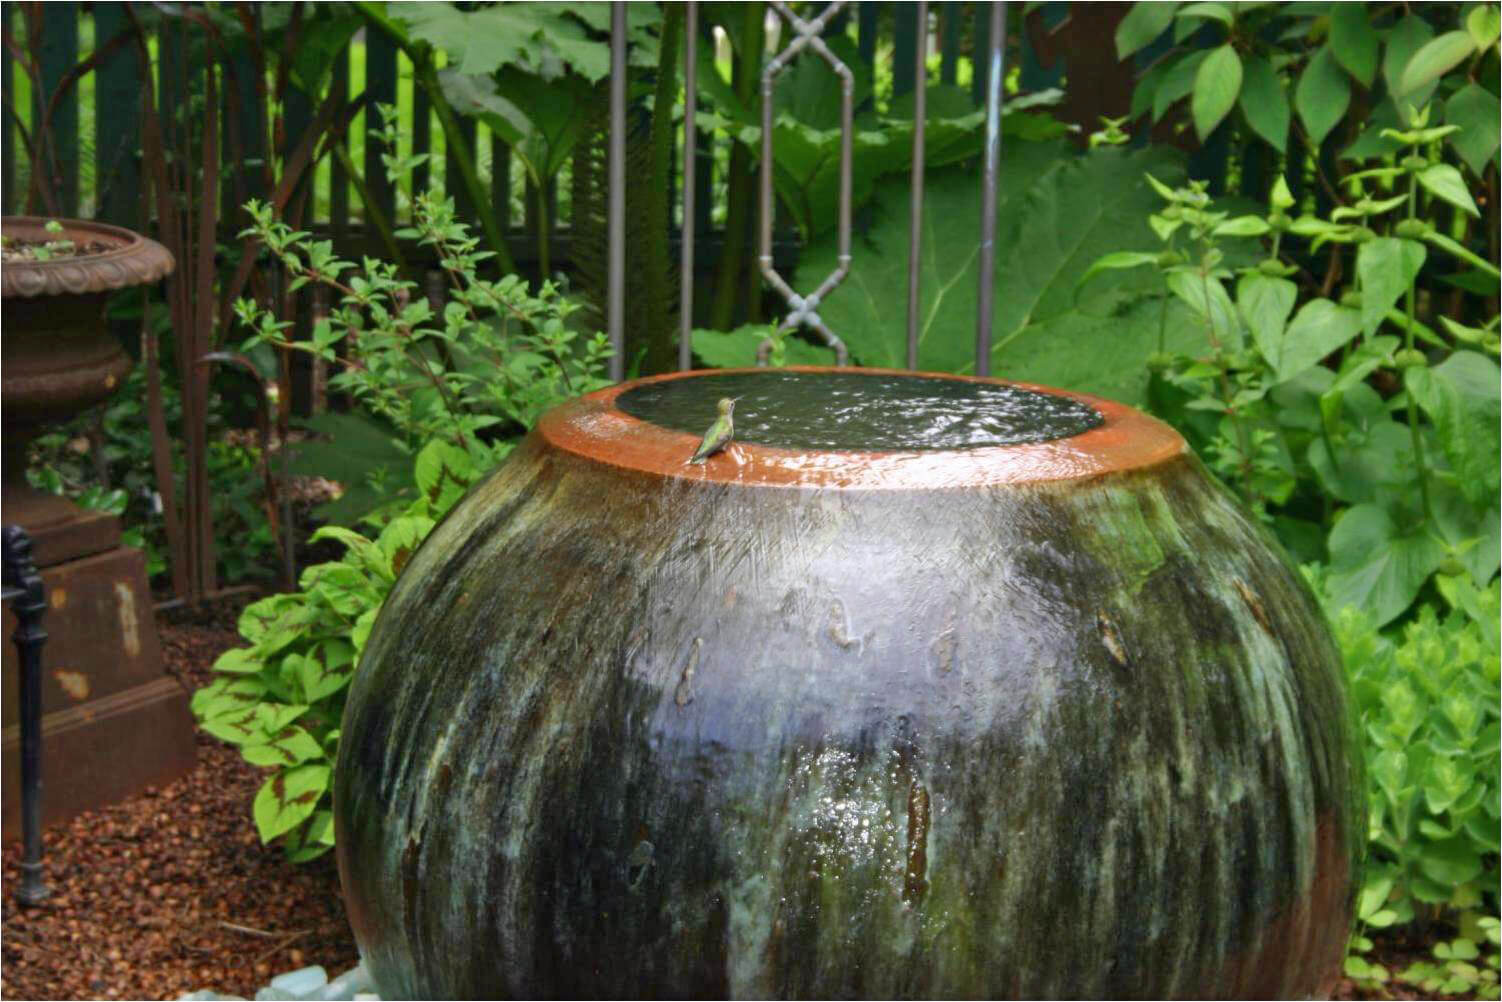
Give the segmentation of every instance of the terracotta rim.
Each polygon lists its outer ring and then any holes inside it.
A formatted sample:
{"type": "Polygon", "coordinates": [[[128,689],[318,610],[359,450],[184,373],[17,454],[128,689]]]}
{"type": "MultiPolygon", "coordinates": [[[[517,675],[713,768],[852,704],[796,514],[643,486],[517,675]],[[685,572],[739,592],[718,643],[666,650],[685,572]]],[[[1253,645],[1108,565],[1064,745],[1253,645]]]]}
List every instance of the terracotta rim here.
{"type": "MultiPolygon", "coordinates": [[[[131,230],[97,222],[69,219],[58,219],[64,228],[64,237],[70,239],[92,239],[116,245],[103,253],[45,261],[9,261],[0,272],[0,293],[5,298],[34,298],[57,295],[102,293],[154,282],[170,274],[176,266],[173,257],[162,245],[131,230]]],[[[29,240],[45,239],[50,236],[44,228],[49,218],[33,216],[5,216],[0,221],[0,229],[8,236],[29,240]]]]}
{"type": "Polygon", "coordinates": [[[1185,441],[1172,427],[1124,404],[1094,396],[1024,382],[940,373],[868,368],[788,367],[788,371],[915,376],[1006,385],[1081,401],[1095,408],[1105,418],[1103,424],[1075,436],[1043,442],[953,450],[866,452],[792,449],[738,442],[699,466],[685,464],[699,442],[697,436],[647,423],[615,407],[615,400],[622,392],[650,383],[722,373],[761,372],[765,369],[690,370],[618,384],[563,404],[544,415],[537,425],[538,434],[551,446],[587,459],[639,472],[684,480],[757,486],[866,489],[923,489],[1069,481],[1146,468],[1176,458],[1186,451],[1185,441]]]}

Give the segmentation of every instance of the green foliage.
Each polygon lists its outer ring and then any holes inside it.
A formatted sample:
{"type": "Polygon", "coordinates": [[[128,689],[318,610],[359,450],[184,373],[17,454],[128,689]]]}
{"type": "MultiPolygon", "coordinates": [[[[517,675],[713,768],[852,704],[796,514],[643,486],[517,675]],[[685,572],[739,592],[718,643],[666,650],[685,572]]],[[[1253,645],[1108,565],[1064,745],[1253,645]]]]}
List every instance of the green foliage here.
{"type": "MultiPolygon", "coordinates": [[[[1155,284],[1130,276],[1092,283],[1081,292],[1076,287],[1091,263],[1104,253],[1139,247],[1153,260],[1155,239],[1144,219],[1157,200],[1143,178],[1145,169],[1178,178],[1183,170],[1175,153],[1158,150],[1132,152],[1104,146],[1076,158],[1058,141],[1008,144],[1004,148],[997,231],[992,371],[1010,378],[1055,382],[1138,402],[1146,387],[1146,358],[1159,349],[1164,307],[1142,300],[1155,284]],[[1086,358],[1064,346],[1085,344],[1104,354],[1086,358]]],[[[930,173],[925,190],[920,277],[919,369],[963,372],[973,370],[978,291],[979,183],[974,171],[956,167],[930,173]]],[[[905,367],[909,180],[896,176],[879,184],[868,231],[857,239],[849,277],[819,308],[820,317],[846,341],[855,362],[869,366],[905,367]]],[[[838,243],[832,234],[813,242],[801,258],[800,273],[819,277],[837,267],[838,243]]],[[[1200,336],[1177,323],[1172,347],[1187,351],[1199,346],[1200,336]]]]}
{"type": "MultiPolygon", "coordinates": [[[[29,446],[27,478],[33,487],[66,496],[84,508],[107,511],[121,519],[123,543],[144,550],[149,578],[166,572],[166,534],[154,478],[145,371],[139,364],[127,376],[120,390],[107,403],[37,438],[29,446]]],[[[218,393],[211,393],[208,422],[211,438],[205,451],[216,540],[215,552],[220,578],[239,583],[269,576],[276,545],[266,513],[260,448],[236,443],[227,433],[226,400],[218,393]]],[[[163,380],[163,411],[170,428],[181,422],[181,399],[176,381],[163,380]]],[[[183,485],[185,457],[173,454],[175,483],[183,485]]],[[[178,504],[186,501],[180,491],[178,504]]]]}
{"type": "Polygon", "coordinates": [[[1317,145],[1330,135],[1340,138],[1346,159],[1392,151],[1379,135],[1383,126],[1412,126],[1415,112],[1438,97],[1445,106],[1445,122],[1462,127],[1448,142],[1464,163],[1478,175],[1498,151],[1497,42],[1498,10],[1496,4],[1428,4],[1409,14],[1407,8],[1355,3],[1291,4],[1137,3],[1116,30],[1118,57],[1124,58],[1171,34],[1174,46],[1141,77],[1133,97],[1133,118],[1151,112],[1154,123],[1186,98],[1198,139],[1203,140],[1239,109],[1242,132],[1286,153],[1292,125],[1299,125],[1308,144],[1317,145]]]}
{"type": "MultiPolygon", "coordinates": [[[[342,370],[329,380],[331,388],[348,392],[366,412],[361,416],[324,419],[324,429],[349,433],[352,445],[336,458],[328,449],[315,450],[313,458],[332,462],[351,488],[333,511],[342,516],[394,510],[411,497],[410,464],[396,461],[437,438],[467,452],[476,468],[487,469],[508,452],[515,438],[554,402],[602,387],[609,342],[602,333],[583,340],[566,321],[577,308],[547,281],[534,294],[517,275],[488,280],[476,271],[488,255],[455,217],[453,202],[423,192],[412,203],[414,227],[401,233],[435,249],[449,281],[449,300],[440,311],[389,263],[367,258],[360,266],[336,258],[330,241],[319,241],[276,220],[268,206],[251,202],[252,232],[285,265],[293,288],[320,283],[338,296],[338,306],[314,327],[307,341],[288,341],[286,324],[251,300],[236,303],[237,315],[253,332],[241,349],[248,352],[263,342],[306,352],[338,365],[340,345],[346,347],[342,370]]],[[[409,170],[415,165],[387,156],[394,169],[409,170]]]]}
{"type": "Polygon", "coordinates": [[[418,496],[372,538],[342,527],[324,527],[312,537],[333,539],[347,548],[341,559],[305,569],[297,593],[275,595],[248,606],[239,620],[239,632],[249,646],[228,650],[213,665],[220,677],[194,694],[191,707],[203,730],[239,748],[247,762],[275,770],[260,787],[253,803],[253,818],[262,841],[280,840],[292,862],[315,859],[334,845],[330,785],[347,688],[377,613],[403,566],[436,522],[480,474],[469,452],[436,440],[417,454],[413,476],[418,496]]]}
{"type": "Polygon", "coordinates": [[[1234,215],[1213,205],[1200,183],[1174,189],[1148,176],[1165,205],[1149,222],[1164,246],[1160,252],[1117,252],[1100,258],[1083,276],[1086,291],[1098,276],[1153,265],[1181,312],[1164,314],[1165,334],[1187,319],[1199,328],[1209,352],[1165,352],[1156,357],[1147,397],[1151,408],[1180,427],[1216,470],[1298,552],[1328,562],[1333,608],[1351,604],[1367,609],[1381,626],[1404,614],[1437,572],[1468,573],[1476,586],[1485,586],[1498,569],[1497,495],[1499,486],[1497,316],[1448,340],[1418,321],[1415,286],[1433,251],[1497,280],[1497,269],[1417,215],[1424,190],[1431,213],[1440,201],[1467,208],[1471,200],[1457,172],[1424,154],[1453,127],[1426,128],[1427,110],[1412,132],[1384,132],[1408,151],[1399,167],[1378,166],[1351,175],[1353,204],[1335,208],[1328,219],[1286,215],[1294,202],[1282,180],[1275,185],[1267,215],[1234,215]],[[1354,252],[1354,274],[1347,288],[1320,295],[1294,281],[1301,263],[1324,246],[1327,253],[1354,252]],[[1253,239],[1263,258],[1233,269],[1228,256],[1253,239]],[[1310,534],[1324,537],[1323,552],[1310,552],[1310,534]]]}
{"type": "Polygon", "coordinates": [[[1371,989],[1395,977],[1432,993],[1478,992],[1480,997],[1496,998],[1499,819],[1499,651],[1496,625],[1502,603],[1498,582],[1479,592],[1465,576],[1445,578],[1445,592],[1466,594],[1465,604],[1442,618],[1427,604],[1395,639],[1379,634],[1371,617],[1354,606],[1342,606],[1332,620],[1344,659],[1364,745],[1369,809],[1369,856],[1358,906],[1358,927],[1346,965],[1347,974],[1371,989]],[[1421,919],[1453,920],[1462,935],[1436,946],[1433,959],[1393,973],[1363,956],[1373,948],[1368,932],[1421,919]]]}

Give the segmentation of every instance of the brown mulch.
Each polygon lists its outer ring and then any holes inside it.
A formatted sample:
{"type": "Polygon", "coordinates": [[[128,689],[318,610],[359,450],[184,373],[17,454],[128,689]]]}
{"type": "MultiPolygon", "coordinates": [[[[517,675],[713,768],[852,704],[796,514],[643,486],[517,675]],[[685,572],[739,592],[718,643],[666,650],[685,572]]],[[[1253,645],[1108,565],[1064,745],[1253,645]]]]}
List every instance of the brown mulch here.
{"type": "MultiPolygon", "coordinates": [[[[198,764],[190,774],[164,788],[151,788],[120,804],[84,814],[44,833],[46,876],[53,895],[38,908],[20,909],[13,900],[22,848],[18,841],[4,846],[0,946],[0,999],[170,999],[203,988],[250,998],[276,974],[313,964],[323,964],[331,978],[354,966],[359,958],[345,915],[332,854],[301,867],[287,863],[279,848],[261,845],[250,817],[250,804],[266,773],[244,762],[236,750],[200,733],[197,737],[198,764]]],[[[210,666],[219,653],[239,643],[234,627],[239,606],[224,605],[196,612],[180,610],[158,616],[165,669],[191,691],[211,679],[210,666]]],[[[1429,956],[1430,944],[1411,940],[1400,931],[1379,938],[1371,959],[1395,972],[1429,956]]],[[[1385,994],[1369,994],[1343,978],[1332,997],[1341,1000],[1377,998],[1415,999],[1435,997],[1394,981],[1385,994]]]]}
{"type": "MultiPolygon", "coordinates": [[[[44,833],[46,878],[53,893],[39,908],[21,909],[13,902],[22,847],[18,841],[3,847],[3,929],[0,933],[0,997],[23,999],[171,999],[202,988],[250,997],[278,973],[321,963],[333,978],[359,961],[345,916],[332,854],[300,867],[287,863],[280,849],[261,845],[250,816],[250,805],[267,772],[245,763],[235,749],[199,733],[197,766],[187,776],[114,806],[86,813],[44,833]]],[[[193,617],[186,613],[158,617],[163,653],[169,673],[192,688],[206,684],[214,657],[236,643],[234,608],[223,608],[193,617]]]]}

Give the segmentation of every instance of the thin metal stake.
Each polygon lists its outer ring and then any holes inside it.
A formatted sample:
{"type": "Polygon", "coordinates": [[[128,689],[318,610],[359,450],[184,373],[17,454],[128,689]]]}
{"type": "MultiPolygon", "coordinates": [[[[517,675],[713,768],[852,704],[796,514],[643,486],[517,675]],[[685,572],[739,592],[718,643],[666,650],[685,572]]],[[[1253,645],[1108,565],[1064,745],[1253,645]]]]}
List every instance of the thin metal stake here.
{"type": "Polygon", "coordinates": [[[1006,26],[1006,3],[997,1],[991,7],[985,131],[986,130],[982,194],[982,224],[979,263],[978,315],[976,345],[976,375],[989,376],[994,304],[996,215],[1001,153],[1001,104],[1004,69],[1003,60],[1006,26]]]}
{"type": "Polygon", "coordinates": [[[680,273],[680,323],[679,370],[689,370],[692,366],[692,334],[695,203],[697,33],[697,2],[689,0],[685,10],[685,105],[684,126],[682,231],[680,273]]]}
{"type": "Polygon", "coordinates": [[[917,4],[916,27],[916,48],[914,82],[914,132],[913,139],[910,214],[910,256],[908,282],[907,346],[907,368],[917,369],[919,335],[921,234],[923,219],[925,143],[926,121],[926,64],[928,44],[928,3],[923,0],[917,4]]]}
{"type": "Polygon", "coordinates": [[[625,245],[624,239],[625,151],[626,31],[626,4],[621,0],[613,0],[611,7],[611,59],[608,227],[609,231],[608,292],[608,330],[612,353],[609,364],[610,379],[617,382],[623,379],[625,371],[624,318],[624,291],[625,245]]]}

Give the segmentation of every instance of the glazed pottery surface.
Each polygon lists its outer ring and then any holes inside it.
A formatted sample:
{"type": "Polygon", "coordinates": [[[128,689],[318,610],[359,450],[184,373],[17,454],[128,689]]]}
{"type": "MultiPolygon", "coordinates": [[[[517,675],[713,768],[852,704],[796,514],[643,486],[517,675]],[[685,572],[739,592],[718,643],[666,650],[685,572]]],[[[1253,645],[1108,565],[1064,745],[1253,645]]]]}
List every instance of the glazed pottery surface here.
{"type": "MultiPolygon", "coordinates": [[[[873,429],[874,448],[778,445],[780,407],[809,416],[810,377],[757,372],[682,374],[610,388],[559,407],[411,555],[373,630],[348,698],[335,781],[338,860],[354,932],[384,997],[1297,997],[1329,991],[1343,956],[1366,821],[1339,661],[1317,606],[1295,569],[1164,424],[1110,401],[1034,388],[1073,407],[1058,437],[1008,442],[1004,431],[961,429],[971,444],[936,449],[873,429]],[[737,442],[699,466],[685,462],[735,379],[737,442]],[[653,394],[675,396],[686,407],[657,423],[653,394]]],[[[953,390],[955,421],[989,413],[978,394],[1002,382],[855,370],[838,377],[953,390]]]]}

